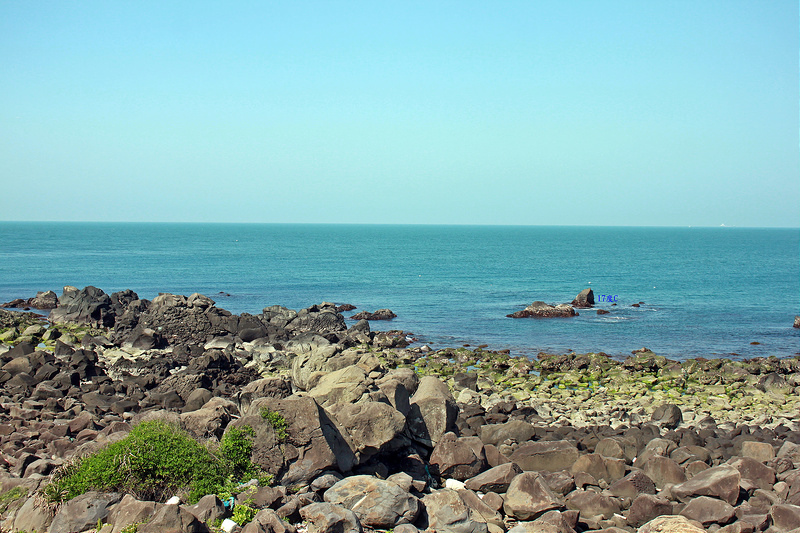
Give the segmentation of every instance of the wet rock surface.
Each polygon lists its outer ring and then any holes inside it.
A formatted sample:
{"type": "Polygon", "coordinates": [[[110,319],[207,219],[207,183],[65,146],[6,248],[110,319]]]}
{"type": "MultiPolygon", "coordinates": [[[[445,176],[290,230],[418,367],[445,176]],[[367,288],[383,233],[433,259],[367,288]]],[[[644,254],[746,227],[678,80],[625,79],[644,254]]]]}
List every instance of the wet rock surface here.
{"type": "Polygon", "coordinates": [[[243,531],[394,531],[535,532],[789,532],[800,526],[800,360],[771,358],[737,362],[722,359],[671,361],[643,348],[621,362],[602,354],[541,354],[535,361],[481,349],[449,348],[438,350],[408,346],[404,332],[372,332],[366,320],[349,327],[335,305],[325,303],[296,311],[273,305],[257,315],[232,315],[203,295],[161,295],[148,303],[129,290],[107,295],[97,288],[66,288],[48,322],[32,314],[0,310],[0,531],[94,531],[100,519],[105,533],[138,524],[138,531],[219,531],[215,522],[234,515],[215,495],[195,505],[171,505],[113,493],[89,492],[55,509],[40,505],[37,495],[70,462],[125,437],[139,421],[168,420],[214,450],[225,433],[248,425],[255,434],[251,460],[273,476],[273,487],[258,487],[235,499],[234,506],[252,506],[254,515],[243,531]],[[265,411],[281,418],[278,427],[264,417],[265,411]]]}

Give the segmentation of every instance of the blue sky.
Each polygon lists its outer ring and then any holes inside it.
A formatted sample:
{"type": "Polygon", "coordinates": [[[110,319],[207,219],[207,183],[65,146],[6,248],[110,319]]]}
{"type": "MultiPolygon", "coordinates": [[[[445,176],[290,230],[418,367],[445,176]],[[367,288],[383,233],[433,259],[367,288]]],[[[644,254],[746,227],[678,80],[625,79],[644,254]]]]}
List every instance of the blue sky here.
{"type": "Polygon", "coordinates": [[[800,225],[798,2],[785,0],[765,1],[367,2],[21,2],[0,0],[0,183],[4,207],[0,220],[418,223],[445,224],[796,226],[800,225]]]}

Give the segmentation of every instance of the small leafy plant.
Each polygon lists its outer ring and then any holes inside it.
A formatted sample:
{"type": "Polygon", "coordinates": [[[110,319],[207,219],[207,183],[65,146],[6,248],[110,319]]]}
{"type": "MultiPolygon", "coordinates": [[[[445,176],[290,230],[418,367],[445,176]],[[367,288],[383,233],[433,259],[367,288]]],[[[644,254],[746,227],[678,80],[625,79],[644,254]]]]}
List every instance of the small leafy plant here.
{"type": "Polygon", "coordinates": [[[247,504],[252,502],[252,500],[247,500],[246,502],[235,506],[231,519],[239,525],[242,526],[252,521],[255,516],[259,511],[247,504]]]}
{"type": "Polygon", "coordinates": [[[284,417],[280,413],[270,410],[266,407],[261,407],[260,414],[262,418],[271,424],[275,432],[276,437],[280,443],[288,438],[288,432],[287,434],[288,425],[284,417]]]}

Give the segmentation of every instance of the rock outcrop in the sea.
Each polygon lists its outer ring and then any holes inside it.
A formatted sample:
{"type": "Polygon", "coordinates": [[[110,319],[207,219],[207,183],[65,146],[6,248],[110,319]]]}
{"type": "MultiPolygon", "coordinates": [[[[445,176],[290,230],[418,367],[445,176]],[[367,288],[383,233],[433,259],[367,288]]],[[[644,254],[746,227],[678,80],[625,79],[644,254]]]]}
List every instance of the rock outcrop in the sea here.
{"type": "Polygon", "coordinates": [[[39,291],[36,296],[26,299],[18,298],[6,303],[0,304],[0,308],[34,309],[39,310],[50,310],[56,308],[58,305],[58,296],[52,291],[39,291]]]}
{"type": "Polygon", "coordinates": [[[137,531],[218,531],[208,526],[224,519],[250,517],[242,533],[295,533],[301,526],[310,532],[375,530],[498,533],[660,532],[788,533],[800,526],[800,359],[698,360],[672,361],[643,348],[621,362],[602,354],[543,354],[535,361],[480,349],[448,348],[435,351],[391,345],[402,333],[371,332],[366,320],[347,330],[338,311],[327,303],[297,311],[275,306],[258,315],[229,314],[204,296],[161,295],[151,303],[125,291],[108,296],[84,289],[62,316],[79,316],[81,323],[45,323],[30,313],[0,312],[0,531],[92,531],[101,523],[100,532],[137,531]],[[74,460],[124,438],[137,423],[156,419],[178,426],[214,450],[223,436],[238,430],[253,436],[250,460],[274,476],[272,487],[245,478],[225,504],[213,493],[191,504],[137,499],[135,494],[89,491],[56,508],[41,505],[41,491],[74,460]],[[135,348],[131,335],[140,340],[151,329],[154,346],[135,348]]]}
{"type": "Polygon", "coordinates": [[[588,288],[581,291],[571,303],[572,306],[576,308],[589,308],[593,306],[595,302],[594,295],[592,289],[588,288]]]}
{"type": "Polygon", "coordinates": [[[389,309],[379,309],[373,313],[367,311],[363,311],[352,316],[351,315],[351,319],[356,320],[366,320],[370,321],[375,320],[390,320],[397,317],[397,315],[389,309]]]}
{"type": "Polygon", "coordinates": [[[795,316],[793,326],[795,328],[800,328],[800,316],[795,316]]]}
{"type": "Polygon", "coordinates": [[[509,318],[527,318],[531,317],[536,318],[570,317],[579,315],[570,304],[559,304],[554,306],[541,301],[535,301],[524,309],[508,315],[509,318]]]}

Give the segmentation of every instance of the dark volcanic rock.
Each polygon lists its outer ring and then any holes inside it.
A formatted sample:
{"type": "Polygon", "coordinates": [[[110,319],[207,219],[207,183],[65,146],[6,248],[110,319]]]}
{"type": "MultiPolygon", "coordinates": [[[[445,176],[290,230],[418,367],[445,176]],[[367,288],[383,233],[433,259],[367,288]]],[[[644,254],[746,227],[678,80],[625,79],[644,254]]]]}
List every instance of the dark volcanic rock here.
{"type": "Polygon", "coordinates": [[[538,472],[524,472],[515,477],[511,483],[504,499],[504,512],[509,516],[521,520],[533,520],[547,511],[563,508],[564,504],[550,488],[538,472]]]}
{"type": "Polygon", "coordinates": [[[739,472],[735,467],[728,465],[722,465],[700,472],[689,480],[677,485],[672,488],[672,494],[682,501],[688,501],[697,496],[709,496],[723,500],[732,505],[736,505],[739,495],[739,488],[741,476],[739,472]]]}
{"type": "Polygon", "coordinates": [[[630,507],[628,514],[628,520],[629,524],[635,527],[641,526],[653,519],[659,516],[672,514],[672,504],[665,498],[651,494],[640,494],[633,502],[630,507]]]}
{"type": "Polygon", "coordinates": [[[59,303],[57,296],[53,291],[40,292],[39,291],[36,296],[28,300],[28,305],[34,309],[43,310],[51,310],[56,308],[59,303]]]}
{"type": "Polygon", "coordinates": [[[365,475],[358,475],[345,478],[338,482],[325,492],[324,497],[325,502],[341,505],[353,511],[364,526],[383,529],[392,528],[400,524],[413,523],[420,511],[419,500],[396,484],[392,482],[365,475]]]}
{"type": "Polygon", "coordinates": [[[489,469],[466,481],[466,485],[467,489],[483,492],[505,493],[511,482],[516,476],[522,472],[521,468],[514,463],[508,462],[489,469]]]}
{"type": "Polygon", "coordinates": [[[592,289],[588,288],[581,291],[571,303],[572,306],[578,308],[588,308],[593,306],[595,302],[593,293],[592,289]]]}
{"type": "Polygon", "coordinates": [[[363,311],[352,316],[351,315],[351,319],[356,320],[390,320],[398,316],[389,309],[380,309],[372,313],[367,311],[363,311]]]}
{"type": "Polygon", "coordinates": [[[577,314],[572,306],[567,304],[561,304],[553,306],[541,301],[535,301],[523,310],[507,315],[510,318],[526,318],[530,317],[537,318],[568,317],[577,316],[577,314]]]}
{"type": "Polygon", "coordinates": [[[115,319],[111,298],[99,288],[88,286],[80,290],[74,287],[66,286],[59,300],[59,306],[50,313],[49,319],[56,323],[70,323],[87,324],[97,327],[110,327],[114,325],[115,319]]]}
{"type": "Polygon", "coordinates": [[[558,441],[531,441],[522,445],[513,452],[509,459],[518,464],[524,471],[545,471],[554,472],[560,470],[570,470],[579,457],[578,449],[571,443],[565,440],[558,441]]]}
{"type": "Polygon", "coordinates": [[[109,507],[120,501],[123,495],[116,493],[87,492],[64,504],[55,515],[48,531],[52,533],[63,532],[84,531],[96,525],[98,521],[106,518],[110,512],[109,507]]]}
{"type": "Polygon", "coordinates": [[[674,429],[678,427],[683,420],[681,411],[679,407],[673,404],[662,404],[655,409],[652,415],[651,420],[661,426],[670,429],[674,429]]]}
{"type": "Polygon", "coordinates": [[[331,531],[335,531],[345,533],[360,533],[362,529],[361,525],[356,515],[350,510],[342,506],[325,502],[319,502],[303,507],[300,511],[300,515],[309,525],[309,533],[325,533],[331,531]]]}
{"type": "Polygon", "coordinates": [[[433,451],[429,461],[433,471],[443,477],[452,478],[463,481],[478,475],[485,467],[486,461],[482,442],[476,437],[458,437],[451,432],[445,434],[439,441],[433,451]]]}

